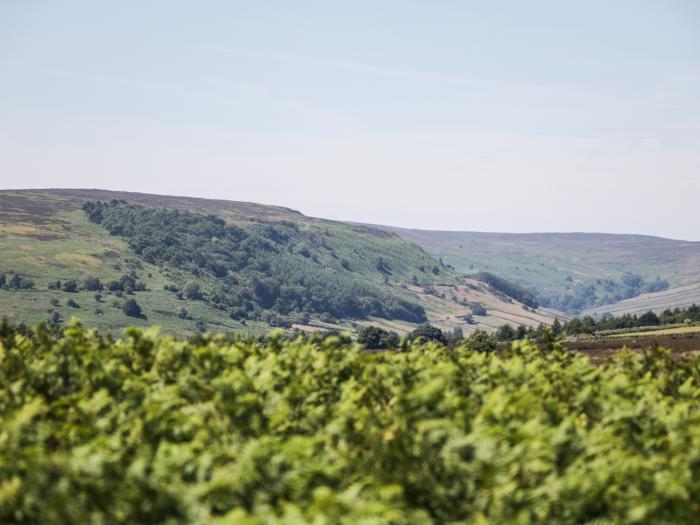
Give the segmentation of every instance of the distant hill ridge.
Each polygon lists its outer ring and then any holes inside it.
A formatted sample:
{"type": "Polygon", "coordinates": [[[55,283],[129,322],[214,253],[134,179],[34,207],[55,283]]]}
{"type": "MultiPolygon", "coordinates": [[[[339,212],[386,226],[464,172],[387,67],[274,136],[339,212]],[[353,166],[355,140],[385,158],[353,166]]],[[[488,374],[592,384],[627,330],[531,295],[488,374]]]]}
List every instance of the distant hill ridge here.
{"type": "Polygon", "coordinates": [[[256,218],[272,220],[293,217],[305,217],[300,212],[285,207],[241,201],[235,201],[220,199],[178,196],[152,194],[137,192],[117,191],[98,189],[27,189],[25,190],[4,190],[5,193],[42,194],[61,196],[74,200],[96,200],[109,201],[115,199],[150,207],[169,207],[205,213],[215,213],[220,212],[243,218],[256,218]]]}
{"type": "Polygon", "coordinates": [[[700,284],[700,242],[669,239],[649,235],[590,233],[498,233],[422,230],[393,227],[382,227],[424,248],[427,252],[453,266],[458,272],[471,273],[478,271],[490,272],[531,290],[536,294],[542,305],[560,309],[570,314],[588,312],[600,315],[608,311],[619,313],[638,311],[643,303],[647,309],[661,310],[671,306],[683,307],[700,301],[695,285],[700,284]],[[633,299],[643,296],[644,302],[633,299]]]}

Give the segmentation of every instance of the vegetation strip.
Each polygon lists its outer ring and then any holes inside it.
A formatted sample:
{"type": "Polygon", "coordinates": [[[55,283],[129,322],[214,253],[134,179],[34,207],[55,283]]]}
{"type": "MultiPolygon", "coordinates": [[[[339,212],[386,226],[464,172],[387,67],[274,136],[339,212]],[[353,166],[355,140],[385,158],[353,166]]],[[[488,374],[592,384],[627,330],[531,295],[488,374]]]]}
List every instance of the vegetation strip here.
{"type": "Polygon", "coordinates": [[[465,345],[450,349],[438,343],[402,342],[398,350],[369,355],[343,337],[288,339],[276,334],[264,339],[202,335],[187,341],[132,327],[117,341],[71,323],[62,336],[43,329],[20,331],[4,323],[0,333],[0,523],[194,523],[233,524],[316,523],[555,523],[693,523],[700,511],[700,358],[674,359],[663,349],[637,355],[623,351],[598,366],[554,343],[546,352],[525,341],[502,353],[472,351],[465,345]]]}

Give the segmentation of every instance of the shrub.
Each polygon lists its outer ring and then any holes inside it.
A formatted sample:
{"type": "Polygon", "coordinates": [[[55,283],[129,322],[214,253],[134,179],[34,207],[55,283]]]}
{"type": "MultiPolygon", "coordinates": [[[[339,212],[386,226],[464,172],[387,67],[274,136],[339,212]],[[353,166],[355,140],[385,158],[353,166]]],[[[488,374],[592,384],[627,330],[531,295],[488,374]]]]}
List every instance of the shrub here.
{"type": "Polygon", "coordinates": [[[458,343],[464,339],[464,334],[462,328],[458,326],[458,327],[453,328],[453,330],[448,333],[446,337],[449,344],[453,345],[458,343]]]}
{"type": "Polygon", "coordinates": [[[415,344],[403,352],[361,353],[346,342],[316,336],[290,341],[278,336],[262,339],[199,335],[188,342],[132,328],[117,342],[71,324],[62,336],[1,323],[0,332],[4,357],[0,362],[0,411],[3,415],[0,523],[375,523],[379,524],[506,523],[696,523],[696,494],[700,493],[699,453],[695,443],[700,432],[698,413],[700,358],[676,359],[661,349],[642,355],[624,352],[599,365],[568,351],[541,352],[533,343],[519,343],[500,354],[415,344]]]}
{"type": "Polygon", "coordinates": [[[11,289],[20,289],[22,280],[21,276],[17,273],[15,273],[8,283],[8,287],[11,289]]]}
{"type": "Polygon", "coordinates": [[[639,317],[639,326],[656,326],[660,324],[659,318],[654,312],[650,310],[644,314],[639,317]]]}
{"type": "Polygon", "coordinates": [[[74,293],[78,291],[78,285],[76,281],[74,280],[67,280],[63,282],[61,289],[65,292],[74,293]]]}
{"type": "Polygon", "coordinates": [[[183,293],[186,298],[192,300],[197,300],[202,299],[203,296],[201,292],[200,286],[197,282],[193,281],[188,281],[183,288],[183,293]]]}
{"type": "Polygon", "coordinates": [[[132,317],[142,317],[142,311],[141,307],[135,299],[129,297],[124,303],[122,309],[125,315],[132,317]]]}
{"type": "Polygon", "coordinates": [[[429,324],[424,324],[413,331],[410,335],[410,339],[421,342],[435,341],[444,344],[447,342],[446,337],[440,329],[429,324]]]}
{"type": "Polygon", "coordinates": [[[247,315],[247,311],[245,308],[241,307],[234,307],[229,310],[229,315],[231,319],[237,320],[244,319],[247,315]]]}
{"type": "Polygon", "coordinates": [[[70,298],[69,298],[66,303],[66,305],[72,308],[80,308],[80,305],[74,299],[70,298]]]}
{"type": "Polygon", "coordinates": [[[481,304],[477,303],[470,303],[469,307],[474,315],[482,316],[486,316],[487,314],[487,310],[481,304]]]}
{"type": "Polygon", "coordinates": [[[495,338],[499,341],[511,341],[515,339],[515,331],[512,326],[508,324],[505,324],[500,326],[497,330],[495,334],[495,338]]]}
{"type": "Polygon", "coordinates": [[[83,288],[88,291],[100,291],[104,288],[99,278],[94,277],[90,276],[85,278],[83,284],[83,288]]]}
{"type": "Polygon", "coordinates": [[[388,275],[391,274],[391,269],[390,267],[385,260],[381,257],[376,261],[375,265],[376,269],[380,272],[388,275]]]}
{"type": "Polygon", "coordinates": [[[496,339],[483,330],[476,330],[473,334],[465,340],[465,346],[469,351],[478,352],[487,352],[485,353],[493,352],[497,347],[496,339]]]}
{"type": "Polygon", "coordinates": [[[368,349],[376,349],[397,348],[400,342],[399,336],[394,332],[389,332],[379,327],[372,326],[368,326],[361,329],[358,334],[358,342],[368,349]]]}

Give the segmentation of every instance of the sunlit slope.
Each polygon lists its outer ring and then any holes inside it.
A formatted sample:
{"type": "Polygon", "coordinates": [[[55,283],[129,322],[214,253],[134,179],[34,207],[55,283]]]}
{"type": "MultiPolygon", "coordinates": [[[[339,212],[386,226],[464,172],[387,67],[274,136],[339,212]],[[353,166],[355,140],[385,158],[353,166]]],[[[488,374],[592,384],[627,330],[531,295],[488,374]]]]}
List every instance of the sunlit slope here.
{"type": "MultiPolygon", "coordinates": [[[[289,209],[250,203],[92,190],[29,190],[0,192],[0,272],[8,280],[17,274],[32,287],[0,287],[0,314],[31,324],[51,317],[62,322],[75,315],[83,319],[87,325],[116,333],[125,325],[159,324],[173,333],[190,333],[201,330],[264,332],[272,327],[316,329],[349,328],[370,322],[397,323],[404,333],[421,322],[432,321],[445,327],[462,326],[466,333],[480,327],[491,329],[502,321],[494,312],[512,310],[510,299],[492,293],[486,286],[481,297],[469,300],[487,307],[487,314],[464,318],[479,307],[461,305],[459,286],[464,286],[456,273],[410,241],[380,229],[311,218],[289,209]],[[110,219],[97,221],[82,209],[86,202],[114,203],[103,208],[110,219]],[[216,243],[223,247],[227,232],[238,232],[231,253],[211,249],[216,243]],[[106,284],[126,279],[131,274],[137,289],[111,290],[106,284]],[[132,298],[141,306],[142,316],[125,316],[125,302],[132,298]],[[88,290],[82,285],[88,277],[99,279],[103,290],[88,290]],[[184,264],[179,257],[161,258],[165,250],[194,259],[184,264]],[[77,288],[66,293],[66,282],[75,281],[77,288]],[[213,266],[211,254],[217,255],[213,266]]],[[[546,316],[523,310],[528,325],[552,321],[546,316]]]]}

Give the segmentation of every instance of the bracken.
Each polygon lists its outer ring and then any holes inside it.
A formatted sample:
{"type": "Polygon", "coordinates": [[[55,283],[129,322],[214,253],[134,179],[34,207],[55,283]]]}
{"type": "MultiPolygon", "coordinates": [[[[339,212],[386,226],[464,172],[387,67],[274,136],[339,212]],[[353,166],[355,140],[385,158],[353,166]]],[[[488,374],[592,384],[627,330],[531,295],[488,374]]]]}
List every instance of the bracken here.
{"type": "Polygon", "coordinates": [[[157,330],[128,329],[116,342],[72,323],[61,337],[40,329],[23,333],[3,324],[0,334],[0,523],[288,523],[481,523],[692,523],[700,513],[699,359],[678,360],[662,349],[639,356],[625,351],[600,367],[561,349],[545,352],[528,343],[517,343],[503,354],[470,352],[467,348],[448,349],[435,343],[402,347],[399,351],[369,354],[340,338],[287,340],[274,333],[264,341],[205,335],[188,342],[159,334],[157,330]]]}

